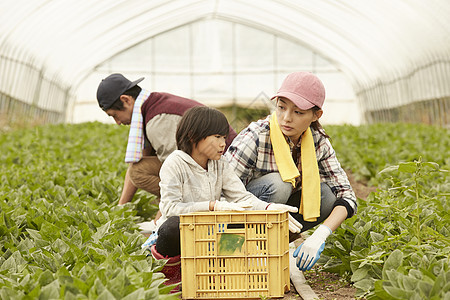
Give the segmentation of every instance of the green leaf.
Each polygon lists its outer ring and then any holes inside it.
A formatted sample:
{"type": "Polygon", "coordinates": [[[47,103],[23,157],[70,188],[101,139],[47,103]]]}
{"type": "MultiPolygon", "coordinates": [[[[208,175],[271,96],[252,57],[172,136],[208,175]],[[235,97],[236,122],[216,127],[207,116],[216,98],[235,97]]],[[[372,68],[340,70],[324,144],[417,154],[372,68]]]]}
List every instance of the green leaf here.
{"type": "Polygon", "coordinates": [[[365,292],[373,289],[373,284],[374,280],[372,279],[364,279],[362,280],[354,283],[354,285],[355,287],[365,292]]]}
{"type": "Polygon", "coordinates": [[[418,279],[410,276],[404,276],[403,279],[403,285],[404,289],[409,290],[413,290],[417,288],[417,285],[419,281],[418,279]]]}
{"type": "Polygon", "coordinates": [[[73,285],[83,293],[83,294],[87,294],[89,290],[90,286],[84,281],[74,277],[73,280],[73,285]]]}
{"type": "Polygon", "coordinates": [[[20,291],[16,291],[9,287],[3,286],[0,290],[0,299],[19,299],[24,296],[22,292],[20,291]]]}
{"type": "Polygon", "coordinates": [[[363,268],[361,269],[357,269],[353,274],[351,278],[351,281],[356,282],[363,280],[368,274],[369,268],[363,268]]]}
{"type": "Polygon", "coordinates": [[[99,227],[94,235],[92,235],[92,238],[95,243],[99,243],[97,242],[104,237],[109,231],[111,225],[111,221],[108,221],[107,223],[99,227]]]}
{"type": "Polygon", "coordinates": [[[439,164],[434,162],[422,162],[422,165],[430,168],[435,170],[439,170],[439,164]]]}
{"type": "Polygon", "coordinates": [[[39,295],[39,299],[45,300],[50,299],[55,299],[59,298],[59,290],[60,288],[58,280],[54,280],[54,281],[49,284],[48,284],[41,289],[41,294],[39,295]]]}
{"type": "Polygon", "coordinates": [[[140,288],[136,290],[122,298],[122,300],[131,300],[144,299],[144,297],[145,293],[144,288],[140,288]]]}
{"type": "Polygon", "coordinates": [[[105,289],[104,289],[98,297],[97,300],[106,300],[117,299],[114,296],[109,290],[105,289]]]}
{"type": "Polygon", "coordinates": [[[119,270],[117,274],[115,274],[113,279],[108,283],[108,287],[112,287],[110,288],[113,289],[121,293],[121,295],[126,286],[130,284],[129,280],[128,279],[125,275],[125,274],[124,270],[119,270]]]}
{"type": "Polygon", "coordinates": [[[400,163],[399,166],[398,170],[401,172],[408,173],[412,173],[416,172],[417,168],[417,164],[413,162],[408,162],[406,163],[400,163]]]}
{"type": "Polygon", "coordinates": [[[66,290],[64,294],[64,300],[77,300],[77,296],[69,290],[66,290]]]}
{"type": "Polygon", "coordinates": [[[397,171],[399,168],[399,166],[395,165],[397,166],[390,166],[378,172],[380,173],[377,174],[391,173],[389,172],[397,171]]]}
{"type": "Polygon", "coordinates": [[[384,289],[388,294],[396,299],[411,299],[411,298],[414,293],[413,291],[406,291],[402,289],[396,287],[388,286],[384,286],[384,289]]]}
{"type": "Polygon", "coordinates": [[[396,269],[402,265],[403,259],[403,254],[401,250],[397,249],[393,251],[384,264],[383,271],[394,269],[396,269]]]}
{"type": "MultiPolygon", "coordinates": [[[[175,300],[180,299],[181,293],[180,292],[176,293],[163,295],[161,295],[157,298],[160,300],[175,300]]],[[[147,298],[146,296],[146,300],[152,299],[154,298],[147,298]]]]}
{"type": "Polygon", "coordinates": [[[384,240],[384,235],[376,232],[370,232],[370,236],[372,240],[374,243],[379,242],[384,240]]]}
{"type": "Polygon", "coordinates": [[[0,267],[0,271],[2,271],[6,270],[12,273],[20,272],[22,271],[22,267],[20,266],[26,265],[26,261],[25,260],[20,253],[21,252],[16,251],[6,260],[2,263],[0,267]]]}
{"type": "Polygon", "coordinates": [[[444,288],[445,285],[448,284],[448,287],[447,289],[450,293],[450,284],[447,283],[449,283],[450,277],[450,272],[448,272],[448,276],[446,279],[446,275],[445,272],[442,272],[442,273],[438,275],[434,283],[432,290],[430,291],[430,295],[433,296],[439,295],[441,291],[443,292],[447,291],[444,288]]]}
{"type": "Polygon", "coordinates": [[[39,231],[31,229],[26,229],[26,230],[30,235],[31,238],[35,240],[42,240],[42,236],[40,235],[39,231]]]}
{"type": "Polygon", "coordinates": [[[54,281],[53,273],[51,271],[47,270],[46,270],[40,275],[39,279],[39,283],[41,286],[45,286],[49,284],[54,281]]]}
{"type": "Polygon", "coordinates": [[[49,245],[49,241],[43,239],[39,232],[35,230],[30,229],[26,229],[26,230],[30,235],[32,239],[33,239],[35,243],[37,248],[43,248],[49,245]]]}
{"type": "Polygon", "coordinates": [[[409,274],[412,278],[420,280],[423,277],[422,272],[416,269],[411,269],[410,271],[409,269],[409,274]]]}
{"type": "Polygon", "coordinates": [[[56,239],[60,236],[61,228],[58,227],[54,225],[47,221],[44,221],[41,226],[40,234],[45,240],[52,241],[56,239]]]}
{"type": "Polygon", "coordinates": [[[374,282],[374,292],[373,294],[378,298],[373,298],[375,299],[392,300],[396,300],[398,299],[393,297],[385,291],[383,287],[383,282],[382,280],[378,280],[374,282]]]}
{"type": "Polygon", "coordinates": [[[390,283],[392,285],[396,287],[403,288],[402,284],[404,283],[398,284],[400,283],[402,278],[403,278],[402,274],[398,272],[395,270],[385,270],[383,274],[383,279],[390,283]]]}
{"type": "Polygon", "coordinates": [[[66,243],[60,239],[58,238],[52,245],[52,249],[56,252],[57,252],[62,255],[63,255],[68,251],[70,251],[70,246],[66,243]]]}
{"type": "Polygon", "coordinates": [[[420,281],[418,284],[418,287],[421,293],[421,295],[425,296],[428,299],[431,294],[431,292],[433,288],[433,285],[429,283],[424,281],[420,281]]]}

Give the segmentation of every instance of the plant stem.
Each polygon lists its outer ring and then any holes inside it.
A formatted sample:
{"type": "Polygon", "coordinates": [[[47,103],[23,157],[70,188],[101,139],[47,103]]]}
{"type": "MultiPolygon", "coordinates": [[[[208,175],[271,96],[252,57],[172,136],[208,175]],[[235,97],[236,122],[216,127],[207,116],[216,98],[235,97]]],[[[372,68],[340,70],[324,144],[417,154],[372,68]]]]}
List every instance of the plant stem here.
{"type": "Polygon", "coordinates": [[[421,168],[421,158],[420,156],[417,162],[417,168],[415,172],[414,172],[415,192],[417,208],[416,209],[416,229],[417,233],[416,235],[418,239],[418,244],[420,247],[421,243],[420,224],[420,207],[421,203],[420,202],[419,187],[418,178],[420,174],[421,168]]]}

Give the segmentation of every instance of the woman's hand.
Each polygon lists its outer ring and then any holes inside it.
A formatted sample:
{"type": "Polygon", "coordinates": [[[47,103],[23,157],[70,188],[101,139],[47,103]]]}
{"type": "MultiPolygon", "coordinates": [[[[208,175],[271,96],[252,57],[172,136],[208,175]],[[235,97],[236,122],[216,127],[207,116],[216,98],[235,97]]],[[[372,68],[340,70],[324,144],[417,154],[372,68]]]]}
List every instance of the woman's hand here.
{"type": "Polygon", "coordinates": [[[330,228],[322,224],[316,229],[312,235],[305,240],[293,253],[293,257],[297,257],[297,266],[301,271],[310,270],[320,257],[321,254],[325,246],[325,241],[332,232],[330,228]]]}

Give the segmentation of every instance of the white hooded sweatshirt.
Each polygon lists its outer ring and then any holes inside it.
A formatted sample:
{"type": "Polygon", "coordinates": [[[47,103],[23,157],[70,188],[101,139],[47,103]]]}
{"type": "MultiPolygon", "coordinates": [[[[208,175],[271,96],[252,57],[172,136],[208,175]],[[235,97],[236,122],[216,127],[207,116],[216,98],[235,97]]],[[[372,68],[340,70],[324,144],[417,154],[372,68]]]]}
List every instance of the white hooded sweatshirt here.
{"type": "Polygon", "coordinates": [[[209,205],[210,201],[214,201],[225,200],[229,202],[238,202],[250,200],[253,205],[252,210],[265,210],[268,204],[247,191],[244,185],[229,165],[228,161],[223,157],[219,160],[208,160],[207,171],[199,165],[191,156],[181,150],[176,150],[169,155],[163,164],[160,170],[160,188],[161,198],[159,208],[163,216],[157,221],[158,225],[162,224],[168,217],[192,212],[209,211],[209,205]]]}

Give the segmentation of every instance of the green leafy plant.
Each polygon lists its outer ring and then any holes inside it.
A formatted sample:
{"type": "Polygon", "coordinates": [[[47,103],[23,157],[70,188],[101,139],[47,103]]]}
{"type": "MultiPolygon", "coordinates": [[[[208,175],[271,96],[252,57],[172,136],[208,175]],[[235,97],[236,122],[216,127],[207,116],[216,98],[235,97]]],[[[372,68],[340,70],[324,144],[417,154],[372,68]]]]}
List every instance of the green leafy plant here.
{"type": "Polygon", "coordinates": [[[347,125],[339,126],[325,125],[326,132],[330,135],[339,160],[342,165],[353,173],[357,179],[375,186],[384,187],[384,178],[377,175],[380,171],[392,165],[396,165],[403,162],[412,162],[422,157],[422,161],[431,161],[445,167],[450,165],[450,156],[448,155],[450,147],[450,137],[448,129],[421,124],[387,123],[379,123],[369,125],[355,126],[347,125]]]}
{"type": "Polygon", "coordinates": [[[137,230],[136,222],[144,220],[142,216],[149,216],[156,209],[149,204],[155,199],[150,195],[139,194],[133,203],[118,207],[117,203],[126,168],[122,158],[127,135],[126,128],[96,123],[76,125],[52,125],[19,130],[0,135],[0,162],[0,255],[0,299],[178,299],[177,294],[168,294],[173,287],[163,285],[164,275],[158,271],[162,268],[162,263],[154,260],[140,246],[146,239],[137,230]]]}
{"type": "MultiPolygon", "coordinates": [[[[52,125],[16,130],[0,134],[0,295],[0,299],[177,299],[177,294],[168,294],[172,288],[163,285],[164,277],[158,271],[163,267],[139,247],[146,240],[137,230],[136,223],[153,216],[157,209],[154,196],[139,191],[132,203],[119,207],[117,203],[127,166],[123,161],[128,128],[94,122],[75,125],[52,125]]],[[[354,282],[359,295],[368,299],[445,299],[449,297],[449,193],[450,185],[448,179],[450,138],[447,130],[423,125],[399,124],[377,124],[364,126],[326,126],[327,133],[333,138],[333,145],[343,166],[362,179],[380,188],[365,201],[359,199],[358,214],[342,224],[330,238],[320,260],[326,270],[334,272],[354,282]]]]}
{"type": "Polygon", "coordinates": [[[450,228],[448,171],[440,169],[435,162],[423,162],[419,157],[418,161],[401,163],[383,170],[380,175],[390,182],[390,187],[373,194],[361,206],[358,216],[345,222],[330,239],[321,259],[326,270],[343,274],[351,274],[351,280],[357,289],[357,295],[370,299],[442,299],[450,294],[450,285],[448,280],[450,276],[449,262],[450,244],[449,234],[450,228]]]}

